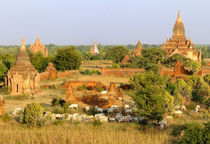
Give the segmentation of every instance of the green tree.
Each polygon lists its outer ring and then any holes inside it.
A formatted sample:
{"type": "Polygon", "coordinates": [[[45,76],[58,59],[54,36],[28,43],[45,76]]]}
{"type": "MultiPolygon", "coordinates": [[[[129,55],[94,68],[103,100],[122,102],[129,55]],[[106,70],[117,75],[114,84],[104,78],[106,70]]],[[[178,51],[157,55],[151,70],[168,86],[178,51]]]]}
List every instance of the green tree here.
{"type": "Polygon", "coordinates": [[[186,80],[186,82],[192,89],[192,100],[195,101],[202,103],[204,103],[205,99],[209,96],[210,92],[208,84],[207,84],[201,76],[188,76],[186,80]]]}
{"type": "Polygon", "coordinates": [[[177,80],[176,80],[175,84],[178,90],[183,97],[190,98],[191,100],[192,94],[192,87],[187,84],[183,79],[179,79],[177,80]]]}
{"type": "Polygon", "coordinates": [[[33,103],[31,104],[27,104],[25,108],[24,107],[23,118],[23,123],[27,124],[29,126],[38,126],[42,124],[44,110],[44,106],[43,108],[40,104],[33,103]]]}
{"type": "Polygon", "coordinates": [[[116,46],[114,47],[109,47],[107,51],[107,57],[112,60],[113,60],[114,63],[120,63],[126,54],[127,56],[128,54],[128,49],[124,48],[126,47],[120,46],[116,46]]]}
{"type": "Polygon", "coordinates": [[[173,96],[170,95],[166,90],[166,78],[152,72],[147,72],[145,73],[139,73],[135,75],[134,76],[134,77],[130,79],[130,83],[133,89],[131,93],[130,92],[131,96],[137,105],[138,107],[138,112],[147,119],[155,119],[159,120],[162,119],[164,114],[168,112],[172,112],[174,107],[173,100],[174,102],[173,96]]]}
{"type": "Polygon", "coordinates": [[[4,81],[4,78],[8,70],[6,66],[1,62],[0,63],[0,81],[4,81]]]}
{"type": "Polygon", "coordinates": [[[174,67],[175,65],[178,61],[182,61],[183,63],[187,61],[188,59],[189,61],[189,59],[181,55],[177,54],[174,55],[170,57],[165,60],[164,65],[167,67],[174,67]]]}
{"type": "Polygon", "coordinates": [[[70,70],[74,70],[79,69],[79,68],[81,64],[81,58],[78,52],[75,51],[73,46],[69,46],[71,47],[67,47],[60,49],[58,49],[56,54],[52,61],[53,61],[54,65],[57,70],[63,71],[70,70]]]}
{"type": "Polygon", "coordinates": [[[44,57],[43,56],[39,51],[38,53],[34,54],[30,53],[29,55],[30,57],[30,61],[31,63],[35,68],[38,72],[44,72],[49,62],[48,58],[44,57]]]}
{"type": "Polygon", "coordinates": [[[201,63],[197,61],[191,60],[187,60],[189,61],[184,62],[184,66],[189,69],[192,73],[196,75],[200,70],[201,72],[201,63]]]}

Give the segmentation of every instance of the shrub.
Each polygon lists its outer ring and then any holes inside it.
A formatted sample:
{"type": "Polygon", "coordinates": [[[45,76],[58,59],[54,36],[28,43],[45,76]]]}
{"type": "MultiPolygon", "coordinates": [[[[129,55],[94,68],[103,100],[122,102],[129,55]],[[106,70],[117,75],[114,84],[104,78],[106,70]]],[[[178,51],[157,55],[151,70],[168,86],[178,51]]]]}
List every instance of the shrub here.
{"type": "Polygon", "coordinates": [[[45,111],[43,106],[39,105],[41,104],[31,103],[33,104],[27,104],[25,108],[24,107],[23,118],[23,123],[27,124],[29,126],[40,126],[42,124],[43,116],[44,111],[45,111]]]}
{"type": "Polygon", "coordinates": [[[80,73],[84,75],[92,75],[92,72],[88,69],[85,70],[81,72],[80,73]]]}
{"type": "Polygon", "coordinates": [[[56,114],[61,114],[65,113],[64,110],[64,108],[62,107],[57,106],[55,107],[54,108],[52,112],[56,114]]]}
{"type": "Polygon", "coordinates": [[[99,120],[94,120],[92,123],[92,124],[94,127],[99,126],[101,126],[103,123],[99,120]]]}
{"type": "MultiPolygon", "coordinates": [[[[205,132],[206,128],[203,127],[205,126],[199,123],[190,123],[188,124],[187,124],[183,127],[185,127],[184,134],[180,142],[178,143],[183,144],[206,144],[208,140],[208,137],[206,141],[207,132],[206,131],[205,132]]],[[[210,129],[208,128],[207,128],[208,131],[210,129]]],[[[208,127],[207,125],[206,127],[208,127]]]]}
{"type": "Polygon", "coordinates": [[[112,68],[120,68],[120,64],[114,63],[112,66],[112,68]]]}
{"type": "Polygon", "coordinates": [[[65,100],[56,98],[52,98],[54,99],[51,101],[52,106],[61,106],[61,107],[67,102],[65,100]]]}
{"type": "Polygon", "coordinates": [[[105,89],[103,87],[99,86],[100,87],[96,87],[96,88],[98,92],[101,92],[105,89]]]}
{"type": "Polygon", "coordinates": [[[6,122],[9,121],[13,120],[12,119],[12,116],[8,113],[4,113],[4,114],[0,116],[1,119],[6,122]]]}
{"type": "Polygon", "coordinates": [[[193,102],[192,102],[187,105],[186,106],[187,109],[190,110],[194,110],[196,106],[197,105],[193,102]]]}

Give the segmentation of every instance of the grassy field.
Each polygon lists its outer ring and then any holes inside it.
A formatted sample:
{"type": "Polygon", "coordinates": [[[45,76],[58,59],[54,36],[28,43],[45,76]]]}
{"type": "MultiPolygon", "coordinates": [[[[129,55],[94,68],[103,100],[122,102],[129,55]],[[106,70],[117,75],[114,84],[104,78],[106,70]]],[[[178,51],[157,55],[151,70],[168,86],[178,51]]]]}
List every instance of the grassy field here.
{"type": "Polygon", "coordinates": [[[12,120],[12,121],[5,123],[4,121],[0,121],[0,143],[11,144],[65,144],[63,143],[70,144],[169,144],[172,138],[165,132],[161,132],[152,128],[151,129],[145,128],[135,124],[118,124],[110,123],[104,124],[100,126],[94,126],[91,124],[67,123],[68,122],[57,124],[58,125],[53,124],[45,127],[37,128],[30,129],[12,120]]]}

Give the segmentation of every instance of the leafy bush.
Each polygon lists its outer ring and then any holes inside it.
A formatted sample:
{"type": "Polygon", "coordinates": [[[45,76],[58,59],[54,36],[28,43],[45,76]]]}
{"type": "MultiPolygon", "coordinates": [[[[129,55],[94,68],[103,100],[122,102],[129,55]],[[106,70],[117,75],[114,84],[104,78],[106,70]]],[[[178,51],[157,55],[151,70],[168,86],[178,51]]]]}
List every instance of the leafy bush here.
{"type": "Polygon", "coordinates": [[[56,98],[52,98],[54,99],[51,101],[52,106],[59,106],[63,107],[63,105],[67,102],[65,100],[56,98]]]}
{"type": "Polygon", "coordinates": [[[90,75],[95,74],[100,75],[100,72],[97,70],[93,70],[91,71],[88,69],[85,70],[80,72],[81,74],[86,75],[90,75]]]}
{"type": "Polygon", "coordinates": [[[104,88],[100,86],[95,88],[98,90],[96,91],[100,92],[104,91],[104,88]]]}
{"type": "Polygon", "coordinates": [[[35,126],[41,126],[43,121],[43,114],[45,110],[44,111],[44,107],[39,104],[33,103],[31,104],[27,104],[25,108],[24,107],[23,118],[23,123],[26,124],[31,127],[32,125],[32,127],[35,126]]]}
{"type": "Polygon", "coordinates": [[[210,126],[209,121],[205,126],[199,123],[192,123],[186,124],[184,129],[184,134],[179,143],[182,144],[205,144],[209,143],[209,131],[210,126]]]}
{"type": "Polygon", "coordinates": [[[92,124],[94,127],[99,126],[101,126],[103,123],[99,120],[94,120],[92,123],[92,124]]]}
{"type": "Polygon", "coordinates": [[[73,46],[69,47],[67,47],[60,49],[58,49],[56,54],[52,61],[56,69],[62,71],[70,70],[74,70],[79,69],[79,68],[81,64],[81,58],[78,52],[76,51],[75,50],[73,46]]]}
{"type": "Polygon", "coordinates": [[[193,102],[192,102],[187,105],[186,106],[187,109],[190,110],[195,110],[196,104],[193,102]]]}
{"type": "Polygon", "coordinates": [[[120,64],[114,63],[112,66],[112,68],[120,68],[120,64]]]}
{"type": "Polygon", "coordinates": [[[7,122],[12,120],[12,116],[8,113],[4,113],[4,114],[0,116],[0,117],[3,121],[7,122]]]}

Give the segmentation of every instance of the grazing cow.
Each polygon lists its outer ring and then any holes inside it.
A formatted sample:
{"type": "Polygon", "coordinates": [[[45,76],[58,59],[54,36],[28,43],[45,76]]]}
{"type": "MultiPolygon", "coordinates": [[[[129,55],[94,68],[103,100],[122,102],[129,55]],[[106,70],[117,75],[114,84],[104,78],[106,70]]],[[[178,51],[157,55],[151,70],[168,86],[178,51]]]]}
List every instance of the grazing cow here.
{"type": "Polygon", "coordinates": [[[116,105],[112,105],[111,108],[117,110],[118,108],[118,106],[116,105]]]}
{"type": "Polygon", "coordinates": [[[108,114],[113,113],[114,109],[112,108],[108,108],[107,110],[108,114]]]}
{"type": "Polygon", "coordinates": [[[109,118],[108,120],[111,122],[115,122],[115,118],[109,118]]]}
{"type": "Polygon", "coordinates": [[[68,107],[72,109],[73,108],[78,109],[78,104],[72,104],[68,107]]]}
{"type": "Polygon", "coordinates": [[[124,109],[129,109],[131,107],[129,105],[125,104],[124,107],[124,109]]]}
{"type": "Polygon", "coordinates": [[[95,112],[102,113],[103,113],[103,108],[97,107],[99,108],[94,109],[97,111],[95,112]]]}
{"type": "Polygon", "coordinates": [[[86,113],[87,112],[90,110],[89,106],[86,106],[85,109],[86,113]]]}
{"type": "Polygon", "coordinates": [[[51,114],[57,119],[64,119],[65,118],[65,114],[51,114]]]}
{"type": "Polygon", "coordinates": [[[125,121],[127,122],[131,122],[132,121],[132,117],[130,115],[126,115],[128,116],[125,116],[125,121]]]}
{"type": "Polygon", "coordinates": [[[173,114],[182,114],[182,111],[178,110],[173,112],[175,113],[173,114]]]}
{"type": "Polygon", "coordinates": [[[119,122],[123,122],[123,117],[121,113],[117,113],[115,117],[116,121],[119,122]]]}
{"type": "Polygon", "coordinates": [[[100,95],[101,94],[106,94],[108,92],[106,91],[101,91],[100,95]]]}
{"type": "Polygon", "coordinates": [[[108,118],[102,113],[98,114],[95,114],[95,118],[101,121],[102,122],[107,122],[108,120],[108,118]]]}
{"type": "Polygon", "coordinates": [[[125,111],[126,115],[128,113],[132,113],[132,109],[126,109],[125,111]]]}
{"type": "Polygon", "coordinates": [[[10,113],[15,116],[19,113],[18,112],[22,111],[21,110],[21,108],[16,108],[10,113]]]}

